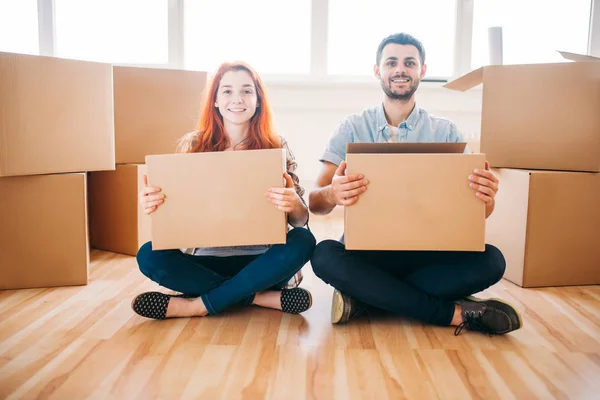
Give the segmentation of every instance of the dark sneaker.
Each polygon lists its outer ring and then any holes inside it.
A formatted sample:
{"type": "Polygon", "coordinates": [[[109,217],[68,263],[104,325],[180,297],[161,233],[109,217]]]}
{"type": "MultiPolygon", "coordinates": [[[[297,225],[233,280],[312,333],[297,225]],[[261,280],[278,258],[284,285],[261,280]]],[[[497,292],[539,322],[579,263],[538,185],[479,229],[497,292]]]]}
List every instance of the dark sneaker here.
{"type": "Polygon", "coordinates": [[[516,309],[511,305],[499,299],[480,299],[470,296],[456,303],[462,307],[462,318],[463,322],[456,328],[455,335],[459,335],[465,327],[469,330],[477,331],[491,335],[505,334],[518,329],[522,327],[522,318],[516,309]]]}
{"type": "Polygon", "coordinates": [[[362,314],[366,311],[366,307],[361,303],[349,296],[336,289],[334,289],[331,308],[331,320],[332,324],[342,324],[347,322],[354,317],[362,314]]]}

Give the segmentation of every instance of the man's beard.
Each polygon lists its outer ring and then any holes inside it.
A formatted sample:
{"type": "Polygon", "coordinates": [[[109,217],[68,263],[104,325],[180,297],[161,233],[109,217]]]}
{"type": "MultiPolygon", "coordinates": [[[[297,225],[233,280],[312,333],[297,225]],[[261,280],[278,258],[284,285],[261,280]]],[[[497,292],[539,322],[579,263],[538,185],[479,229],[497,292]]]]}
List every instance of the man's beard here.
{"type": "Polygon", "coordinates": [[[407,78],[405,77],[394,77],[389,80],[389,85],[386,85],[382,78],[380,81],[381,85],[384,92],[389,99],[395,100],[408,101],[414,94],[418,88],[420,80],[413,81],[412,79],[409,81],[413,82],[408,91],[402,94],[394,93],[391,88],[392,83],[391,82],[392,79],[401,78],[407,78]]]}

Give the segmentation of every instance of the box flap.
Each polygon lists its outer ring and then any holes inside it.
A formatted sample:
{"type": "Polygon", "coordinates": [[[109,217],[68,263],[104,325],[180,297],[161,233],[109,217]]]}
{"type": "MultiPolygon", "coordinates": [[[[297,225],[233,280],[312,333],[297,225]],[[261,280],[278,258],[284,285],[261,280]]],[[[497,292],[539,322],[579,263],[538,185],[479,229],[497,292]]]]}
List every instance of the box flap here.
{"type": "Polygon", "coordinates": [[[483,69],[486,67],[481,67],[445,84],[443,87],[453,90],[465,91],[470,89],[482,83],[483,81],[483,69]]]}
{"type": "Polygon", "coordinates": [[[466,143],[428,143],[347,143],[347,154],[372,154],[385,153],[389,154],[410,153],[428,154],[449,153],[464,153],[466,143]]]}
{"type": "Polygon", "coordinates": [[[574,53],[563,51],[558,51],[563,57],[563,58],[574,61],[578,62],[593,61],[600,61],[600,58],[588,55],[585,55],[574,53]]]}

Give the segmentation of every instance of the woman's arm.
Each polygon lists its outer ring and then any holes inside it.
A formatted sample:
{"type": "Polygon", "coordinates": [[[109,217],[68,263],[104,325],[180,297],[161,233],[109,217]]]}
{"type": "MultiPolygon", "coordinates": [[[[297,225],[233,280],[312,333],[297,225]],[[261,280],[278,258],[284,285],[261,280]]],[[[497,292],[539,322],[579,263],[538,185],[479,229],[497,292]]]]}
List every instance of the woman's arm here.
{"type": "Polygon", "coordinates": [[[297,168],[297,163],[293,154],[289,147],[285,138],[280,137],[282,146],[286,151],[286,169],[287,171],[284,175],[286,182],[285,188],[277,189],[271,189],[268,193],[269,201],[276,205],[278,209],[286,212],[289,224],[295,227],[305,226],[308,222],[309,216],[308,208],[304,200],[303,196],[305,192],[304,188],[300,185],[300,181],[295,172],[297,168]]]}

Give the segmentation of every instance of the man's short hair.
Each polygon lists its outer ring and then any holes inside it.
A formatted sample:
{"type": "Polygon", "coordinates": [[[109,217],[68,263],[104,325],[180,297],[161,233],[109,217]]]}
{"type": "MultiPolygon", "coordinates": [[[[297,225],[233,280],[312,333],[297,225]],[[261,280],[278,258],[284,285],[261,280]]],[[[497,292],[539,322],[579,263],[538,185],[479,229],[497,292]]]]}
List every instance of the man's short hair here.
{"type": "Polygon", "coordinates": [[[425,64],[425,50],[422,43],[417,39],[411,35],[407,33],[395,33],[383,39],[379,45],[377,50],[376,57],[376,62],[378,66],[381,60],[383,49],[389,44],[412,45],[418,49],[420,56],[422,66],[425,64]]]}

